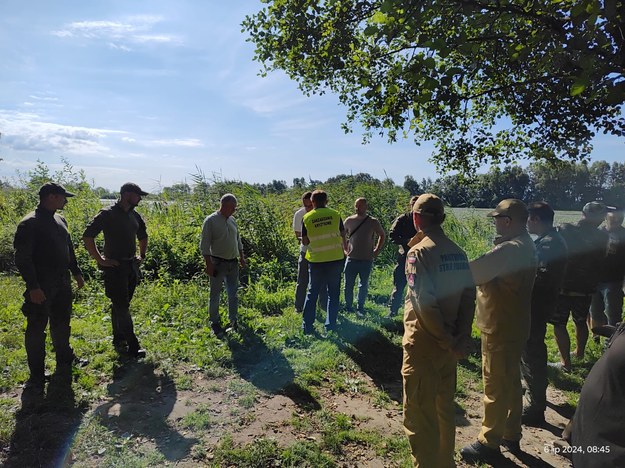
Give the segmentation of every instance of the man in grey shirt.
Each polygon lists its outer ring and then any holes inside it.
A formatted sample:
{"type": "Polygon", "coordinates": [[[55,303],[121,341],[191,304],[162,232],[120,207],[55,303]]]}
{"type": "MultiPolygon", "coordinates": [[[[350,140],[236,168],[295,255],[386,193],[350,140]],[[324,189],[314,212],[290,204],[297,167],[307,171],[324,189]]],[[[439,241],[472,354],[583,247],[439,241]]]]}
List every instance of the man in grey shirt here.
{"type": "Polygon", "coordinates": [[[358,198],[355,202],[355,214],[347,218],[344,224],[348,237],[348,246],[347,257],[344,270],[345,280],[345,286],[344,295],[347,311],[351,311],[353,307],[353,295],[356,276],[359,276],[356,314],[360,317],[364,317],[364,305],[368,291],[368,284],[374,258],[378,255],[382,248],[385,240],[385,233],[379,221],[367,214],[368,205],[366,198],[358,198]],[[374,241],[377,235],[377,242],[374,241]]]}
{"type": "Polygon", "coordinates": [[[219,314],[219,299],[224,281],[225,281],[228,298],[228,312],[230,323],[229,329],[237,330],[238,301],[237,294],[239,282],[239,264],[242,269],[246,264],[243,252],[243,247],[236,222],[232,216],[237,208],[237,198],[232,194],[228,193],[221,197],[219,210],[206,217],[203,223],[200,244],[200,249],[205,261],[205,270],[210,278],[209,316],[212,330],[216,335],[220,335],[223,331],[219,314]]]}

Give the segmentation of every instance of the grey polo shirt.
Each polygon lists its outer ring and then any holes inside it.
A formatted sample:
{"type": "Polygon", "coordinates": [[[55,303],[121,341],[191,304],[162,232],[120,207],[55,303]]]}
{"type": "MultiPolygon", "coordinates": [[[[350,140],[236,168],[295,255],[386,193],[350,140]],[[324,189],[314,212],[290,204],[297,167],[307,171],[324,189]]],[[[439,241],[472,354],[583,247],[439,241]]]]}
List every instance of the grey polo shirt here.
{"type": "Polygon", "coordinates": [[[228,260],[234,259],[239,256],[239,251],[243,251],[243,246],[239,234],[236,222],[232,216],[226,218],[218,211],[217,211],[206,217],[203,223],[200,244],[200,250],[203,256],[213,256],[228,260]]]}

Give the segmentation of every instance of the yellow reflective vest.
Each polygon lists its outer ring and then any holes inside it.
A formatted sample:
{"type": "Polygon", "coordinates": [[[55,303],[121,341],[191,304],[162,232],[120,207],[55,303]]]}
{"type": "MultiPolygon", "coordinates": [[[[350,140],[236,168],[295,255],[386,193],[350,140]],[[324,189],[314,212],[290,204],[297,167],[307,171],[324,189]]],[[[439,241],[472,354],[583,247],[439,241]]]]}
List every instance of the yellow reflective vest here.
{"type": "Polygon", "coordinates": [[[332,209],[324,207],[312,210],[304,215],[303,220],[303,224],[306,230],[306,234],[310,242],[306,254],[306,259],[310,262],[315,263],[328,262],[338,260],[342,260],[344,256],[340,226],[341,218],[339,213],[332,209]]]}

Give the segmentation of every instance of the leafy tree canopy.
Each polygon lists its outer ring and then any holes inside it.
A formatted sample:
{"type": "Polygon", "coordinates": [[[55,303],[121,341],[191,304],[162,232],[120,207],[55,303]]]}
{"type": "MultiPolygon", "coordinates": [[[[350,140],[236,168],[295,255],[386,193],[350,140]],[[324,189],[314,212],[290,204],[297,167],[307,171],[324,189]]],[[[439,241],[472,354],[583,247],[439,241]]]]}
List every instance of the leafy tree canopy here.
{"type": "Polygon", "coordinates": [[[281,69],[294,79],[306,95],[334,91],[347,108],[346,131],[351,131],[355,122],[363,125],[365,142],[376,132],[393,141],[401,137],[435,141],[436,149],[433,159],[439,168],[471,173],[483,163],[507,163],[520,158],[554,161],[558,159],[583,160],[591,150],[590,142],[597,131],[622,136],[625,132],[625,120],[621,112],[625,97],[625,1],[618,0],[262,0],[267,5],[256,14],[247,16],[242,25],[256,47],[255,59],[263,65],[262,74],[281,69]]]}

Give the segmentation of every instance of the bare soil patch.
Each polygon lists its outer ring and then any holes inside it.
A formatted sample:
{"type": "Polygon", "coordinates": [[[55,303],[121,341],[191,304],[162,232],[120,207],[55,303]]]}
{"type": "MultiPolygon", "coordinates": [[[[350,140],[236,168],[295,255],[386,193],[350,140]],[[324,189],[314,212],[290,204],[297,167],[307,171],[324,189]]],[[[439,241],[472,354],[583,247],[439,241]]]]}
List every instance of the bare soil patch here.
{"type": "MultiPolygon", "coordinates": [[[[67,446],[85,418],[98,418],[105,427],[142,451],[152,449],[160,452],[167,461],[178,466],[191,467],[211,460],[213,449],[226,434],[230,434],[236,444],[247,444],[260,438],[273,438],[283,447],[299,440],[321,441],[322,435],[313,428],[294,427],[293,419],[304,418],[320,407],[328,411],[347,415],[357,429],[374,431],[385,436],[395,435],[402,436],[401,407],[397,393],[390,403],[381,405],[373,398],[380,386],[400,388],[400,376],[393,377],[381,369],[368,368],[375,376],[360,372],[358,379],[362,381],[357,391],[340,393],[323,386],[315,398],[292,384],[275,393],[260,390],[238,375],[210,379],[199,371],[186,371],[192,377],[189,390],[177,390],[172,378],[150,364],[135,363],[119,372],[108,387],[108,397],[89,408],[77,408],[71,405],[71,395],[65,395],[68,406],[62,407],[60,399],[48,400],[33,409],[20,409],[22,392],[17,391],[1,396],[15,400],[17,426],[9,447],[4,447],[0,459],[4,466],[22,466],[72,464],[76,457],[67,446]],[[197,428],[185,423],[187,416],[199,410],[208,415],[205,427],[197,428]]],[[[549,448],[560,435],[570,415],[564,395],[550,387],[548,397],[551,404],[546,414],[547,424],[540,428],[524,427],[521,447],[524,453],[518,458],[502,449],[502,462],[496,466],[541,467],[565,467],[570,465],[566,459],[553,453],[549,448]]],[[[479,431],[482,411],[482,394],[471,388],[457,406],[457,449],[474,441],[479,431]]],[[[349,444],[338,458],[339,467],[379,467],[394,466],[393,462],[379,456],[371,449],[363,445],[349,444]]],[[[96,467],[109,448],[94,443],[86,464],[96,467]]],[[[458,460],[459,467],[470,466],[458,460]]]]}

